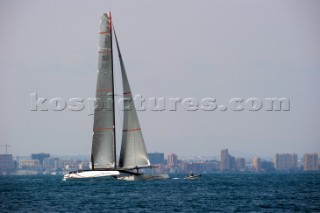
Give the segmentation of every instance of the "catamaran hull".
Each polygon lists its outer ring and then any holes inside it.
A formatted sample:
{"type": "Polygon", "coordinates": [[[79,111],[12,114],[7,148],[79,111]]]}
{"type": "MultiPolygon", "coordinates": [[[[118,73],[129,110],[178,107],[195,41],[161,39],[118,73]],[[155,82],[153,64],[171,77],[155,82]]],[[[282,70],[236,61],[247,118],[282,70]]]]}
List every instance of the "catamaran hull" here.
{"type": "Polygon", "coordinates": [[[103,177],[112,176],[116,176],[120,175],[119,171],[78,171],[80,172],[76,172],[67,174],[64,175],[64,179],[76,179],[93,178],[103,177]]]}
{"type": "Polygon", "coordinates": [[[150,174],[141,174],[137,175],[134,174],[130,175],[121,176],[115,177],[119,180],[133,181],[140,180],[154,180],[167,179],[169,178],[168,174],[148,175],[150,174]]]}

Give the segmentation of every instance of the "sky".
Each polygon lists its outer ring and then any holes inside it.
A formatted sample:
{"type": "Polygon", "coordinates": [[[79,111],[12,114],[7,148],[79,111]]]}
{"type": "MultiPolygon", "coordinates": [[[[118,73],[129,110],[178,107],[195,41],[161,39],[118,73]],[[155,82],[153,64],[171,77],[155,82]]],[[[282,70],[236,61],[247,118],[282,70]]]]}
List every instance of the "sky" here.
{"type": "MultiPolygon", "coordinates": [[[[11,145],[7,151],[15,156],[41,152],[59,155],[90,155],[91,147],[93,118],[87,109],[80,111],[61,110],[32,111],[32,94],[37,94],[37,98],[61,98],[65,100],[77,97],[85,100],[95,97],[100,15],[111,10],[132,91],[146,98],[192,98],[198,100],[205,98],[215,98],[217,106],[227,105],[225,112],[220,108],[210,111],[197,110],[188,112],[181,103],[176,110],[153,111],[149,109],[138,112],[141,126],[148,152],[176,153],[180,156],[219,156],[221,149],[228,148],[231,154],[237,157],[246,156],[272,157],[275,153],[297,153],[301,158],[304,153],[315,152],[320,153],[320,116],[319,112],[320,100],[320,1],[220,1],[202,0],[150,1],[146,0],[128,1],[79,1],[1,0],[0,5],[0,117],[0,154],[5,153],[5,144],[11,145]],[[243,111],[230,110],[228,102],[234,98],[251,99],[263,101],[269,98],[287,98],[290,102],[290,111],[267,111],[264,106],[260,110],[250,111],[247,106],[243,111]]],[[[119,66],[115,64],[115,76],[119,79],[119,66]]],[[[122,88],[119,83],[115,88],[122,88]]]]}

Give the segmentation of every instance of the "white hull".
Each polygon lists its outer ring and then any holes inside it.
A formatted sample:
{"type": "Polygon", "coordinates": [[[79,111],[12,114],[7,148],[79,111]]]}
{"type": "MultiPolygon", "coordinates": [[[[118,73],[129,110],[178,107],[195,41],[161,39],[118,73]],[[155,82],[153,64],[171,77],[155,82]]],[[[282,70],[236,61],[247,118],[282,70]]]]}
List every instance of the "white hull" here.
{"type": "Polygon", "coordinates": [[[92,178],[104,177],[111,176],[116,176],[120,175],[119,171],[76,171],[78,172],[74,172],[67,174],[64,175],[64,179],[75,179],[92,178]]]}
{"type": "Polygon", "coordinates": [[[138,175],[130,175],[120,176],[116,178],[119,180],[133,181],[138,180],[154,180],[167,179],[169,178],[168,174],[148,175],[150,174],[140,174],[138,175]]]}

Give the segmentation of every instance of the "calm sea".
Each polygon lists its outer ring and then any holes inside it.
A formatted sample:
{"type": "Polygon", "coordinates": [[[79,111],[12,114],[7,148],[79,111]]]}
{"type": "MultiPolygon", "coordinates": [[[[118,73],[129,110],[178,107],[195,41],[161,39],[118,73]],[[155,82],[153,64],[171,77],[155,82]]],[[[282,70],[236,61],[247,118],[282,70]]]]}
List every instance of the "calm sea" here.
{"type": "Polygon", "coordinates": [[[320,212],[320,173],[302,173],[300,174],[217,174],[203,175],[199,180],[184,180],[183,176],[173,175],[170,176],[183,179],[177,179],[129,182],[124,181],[103,179],[62,181],[62,176],[0,176],[0,212],[126,212],[256,212],[291,212],[295,211],[306,212],[320,212]]]}

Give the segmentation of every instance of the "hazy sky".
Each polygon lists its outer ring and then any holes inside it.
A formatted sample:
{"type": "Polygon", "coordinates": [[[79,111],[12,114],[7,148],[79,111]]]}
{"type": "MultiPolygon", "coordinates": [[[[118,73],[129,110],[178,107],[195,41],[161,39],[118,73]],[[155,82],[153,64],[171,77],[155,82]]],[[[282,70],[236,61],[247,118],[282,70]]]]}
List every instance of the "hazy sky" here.
{"type": "MultiPolygon", "coordinates": [[[[149,110],[139,113],[140,122],[147,146],[148,152],[176,153],[180,156],[193,155],[218,156],[222,148],[229,148],[232,154],[238,157],[247,153],[264,157],[272,155],[277,152],[294,152],[300,155],[306,152],[320,152],[320,96],[320,1],[213,1],[209,0],[195,1],[177,0],[147,1],[34,1],[1,0],[0,5],[0,65],[1,71],[0,82],[1,112],[0,135],[0,154],[5,152],[4,144],[10,144],[9,152],[15,155],[29,155],[36,152],[47,152],[52,154],[67,155],[89,154],[91,150],[93,116],[88,116],[88,111],[75,112],[68,110],[60,111],[30,111],[30,93],[37,93],[38,97],[51,98],[59,97],[67,100],[74,97],[87,99],[95,96],[99,23],[101,13],[112,10],[113,18],[133,93],[147,97],[193,97],[199,100],[206,97],[215,98],[217,104],[227,104],[230,99],[240,97],[245,99],[253,97],[263,100],[272,97],[285,97],[290,99],[290,111],[240,111],[186,111],[182,109],[175,112],[167,110],[159,112],[149,110]]],[[[117,64],[116,72],[120,71],[117,64]]]]}

